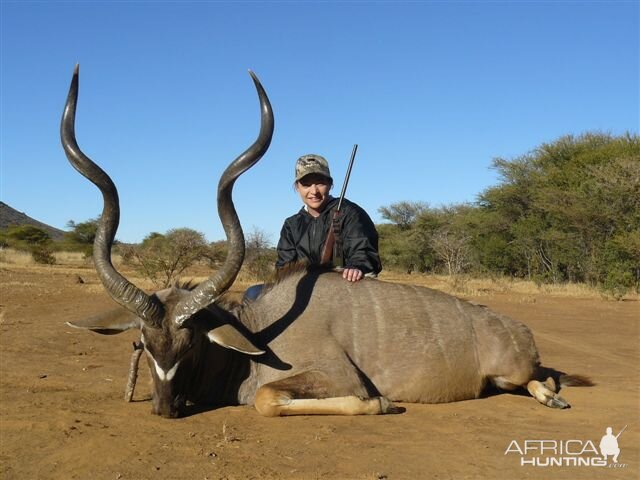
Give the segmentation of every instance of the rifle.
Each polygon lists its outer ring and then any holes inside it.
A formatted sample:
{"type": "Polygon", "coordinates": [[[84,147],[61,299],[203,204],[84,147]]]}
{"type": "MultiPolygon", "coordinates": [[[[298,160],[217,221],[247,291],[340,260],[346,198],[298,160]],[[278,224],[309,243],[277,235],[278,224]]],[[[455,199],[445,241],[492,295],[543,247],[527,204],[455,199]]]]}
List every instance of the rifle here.
{"type": "Polygon", "coordinates": [[[327,238],[323,247],[321,258],[321,264],[324,265],[333,263],[336,268],[343,268],[342,261],[342,242],[340,232],[340,212],[353,165],[358,146],[359,145],[355,144],[352,151],[348,167],[337,207],[333,213],[331,226],[329,230],[327,238]]]}
{"type": "Polygon", "coordinates": [[[625,425],[623,429],[615,436],[616,439],[625,431],[628,425],[625,425]]]}

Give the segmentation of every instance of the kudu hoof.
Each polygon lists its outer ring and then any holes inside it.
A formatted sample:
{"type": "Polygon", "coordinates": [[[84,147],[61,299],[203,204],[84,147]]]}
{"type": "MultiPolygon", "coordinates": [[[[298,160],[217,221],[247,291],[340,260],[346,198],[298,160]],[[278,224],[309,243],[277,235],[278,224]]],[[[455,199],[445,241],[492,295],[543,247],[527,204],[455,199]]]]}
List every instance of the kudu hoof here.
{"type": "Polygon", "coordinates": [[[570,407],[569,403],[564,399],[560,396],[556,394],[553,395],[553,396],[547,399],[546,406],[553,408],[563,409],[568,408],[570,407]]]}
{"type": "Polygon", "coordinates": [[[390,400],[385,397],[380,396],[382,397],[378,397],[380,404],[381,414],[395,414],[404,413],[405,409],[397,406],[390,401],[390,400]]]}

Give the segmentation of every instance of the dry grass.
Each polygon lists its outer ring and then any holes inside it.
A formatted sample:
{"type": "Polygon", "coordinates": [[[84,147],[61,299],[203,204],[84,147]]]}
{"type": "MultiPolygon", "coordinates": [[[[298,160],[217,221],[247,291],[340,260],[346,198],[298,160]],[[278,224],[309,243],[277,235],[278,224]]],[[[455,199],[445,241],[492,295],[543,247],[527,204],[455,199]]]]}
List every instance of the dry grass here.
{"type": "MultiPolygon", "coordinates": [[[[522,295],[525,302],[528,298],[531,303],[535,302],[535,295],[542,295],[577,298],[602,298],[607,296],[600,289],[584,284],[543,284],[539,285],[532,281],[507,277],[478,278],[462,275],[450,277],[443,275],[409,274],[385,271],[378,277],[382,280],[397,283],[403,283],[419,285],[443,291],[451,294],[472,297],[509,293],[522,295]]],[[[624,298],[638,300],[640,296],[629,292],[624,298]]]]}
{"type": "MultiPolygon", "coordinates": [[[[599,289],[585,284],[537,284],[533,281],[497,276],[489,278],[476,278],[466,275],[460,275],[451,277],[443,275],[411,274],[389,271],[384,271],[379,275],[380,280],[397,283],[403,283],[423,286],[465,297],[479,297],[498,294],[514,294],[521,295],[521,302],[534,303],[537,295],[577,298],[610,298],[599,289]]],[[[5,248],[0,250],[0,267],[27,268],[44,272],[54,270],[59,272],[72,273],[93,278],[89,283],[95,284],[95,288],[101,288],[99,281],[94,276],[92,261],[79,252],[55,252],[56,264],[51,266],[36,264],[29,253],[5,248]]],[[[113,255],[113,265],[134,284],[148,291],[157,290],[157,286],[133,268],[123,264],[120,255],[113,255]]],[[[230,290],[231,294],[244,292],[248,287],[263,282],[243,268],[230,290]]],[[[181,277],[185,281],[190,280],[196,283],[203,281],[211,275],[211,269],[207,265],[199,264],[188,269],[181,277]]],[[[622,298],[629,300],[640,300],[640,294],[629,293],[622,298]]]]}
{"type": "MultiPolygon", "coordinates": [[[[15,265],[39,265],[33,259],[31,253],[10,248],[0,248],[0,263],[15,265]]],[[[56,260],[55,265],[73,267],[91,266],[92,262],[90,258],[86,258],[82,252],[69,252],[63,251],[52,253],[56,260]]],[[[121,263],[121,257],[115,254],[112,260],[116,265],[121,263]]]]}
{"type": "Polygon", "coordinates": [[[73,265],[77,266],[86,265],[90,264],[90,260],[86,258],[83,253],[77,252],[55,252],[54,256],[56,259],[56,264],[72,266],[73,265]]]}
{"type": "Polygon", "coordinates": [[[35,263],[30,253],[16,250],[8,248],[2,248],[0,251],[0,263],[12,264],[17,265],[34,265],[35,263]]]}

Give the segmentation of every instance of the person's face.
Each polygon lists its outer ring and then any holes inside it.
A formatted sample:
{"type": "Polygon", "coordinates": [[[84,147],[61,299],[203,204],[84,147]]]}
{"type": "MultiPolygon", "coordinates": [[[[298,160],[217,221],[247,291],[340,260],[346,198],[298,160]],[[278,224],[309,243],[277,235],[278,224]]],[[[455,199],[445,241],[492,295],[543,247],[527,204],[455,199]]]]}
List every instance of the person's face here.
{"type": "Polygon", "coordinates": [[[321,212],[329,197],[329,192],[331,187],[330,180],[322,175],[314,174],[308,174],[296,183],[296,188],[304,204],[307,206],[310,213],[315,216],[321,212]]]}

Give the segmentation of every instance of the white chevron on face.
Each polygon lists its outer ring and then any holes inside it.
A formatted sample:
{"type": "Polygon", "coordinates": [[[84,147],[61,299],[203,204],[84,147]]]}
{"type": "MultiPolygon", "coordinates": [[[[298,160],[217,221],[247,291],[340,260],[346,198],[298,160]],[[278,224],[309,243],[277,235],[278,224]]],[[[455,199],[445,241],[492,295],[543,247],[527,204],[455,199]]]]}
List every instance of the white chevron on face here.
{"type": "Polygon", "coordinates": [[[174,377],[180,364],[180,361],[177,361],[170,369],[166,371],[160,367],[156,361],[153,357],[149,352],[145,350],[147,354],[152,361],[156,371],[158,378],[162,381],[171,381],[174,377]]]}

